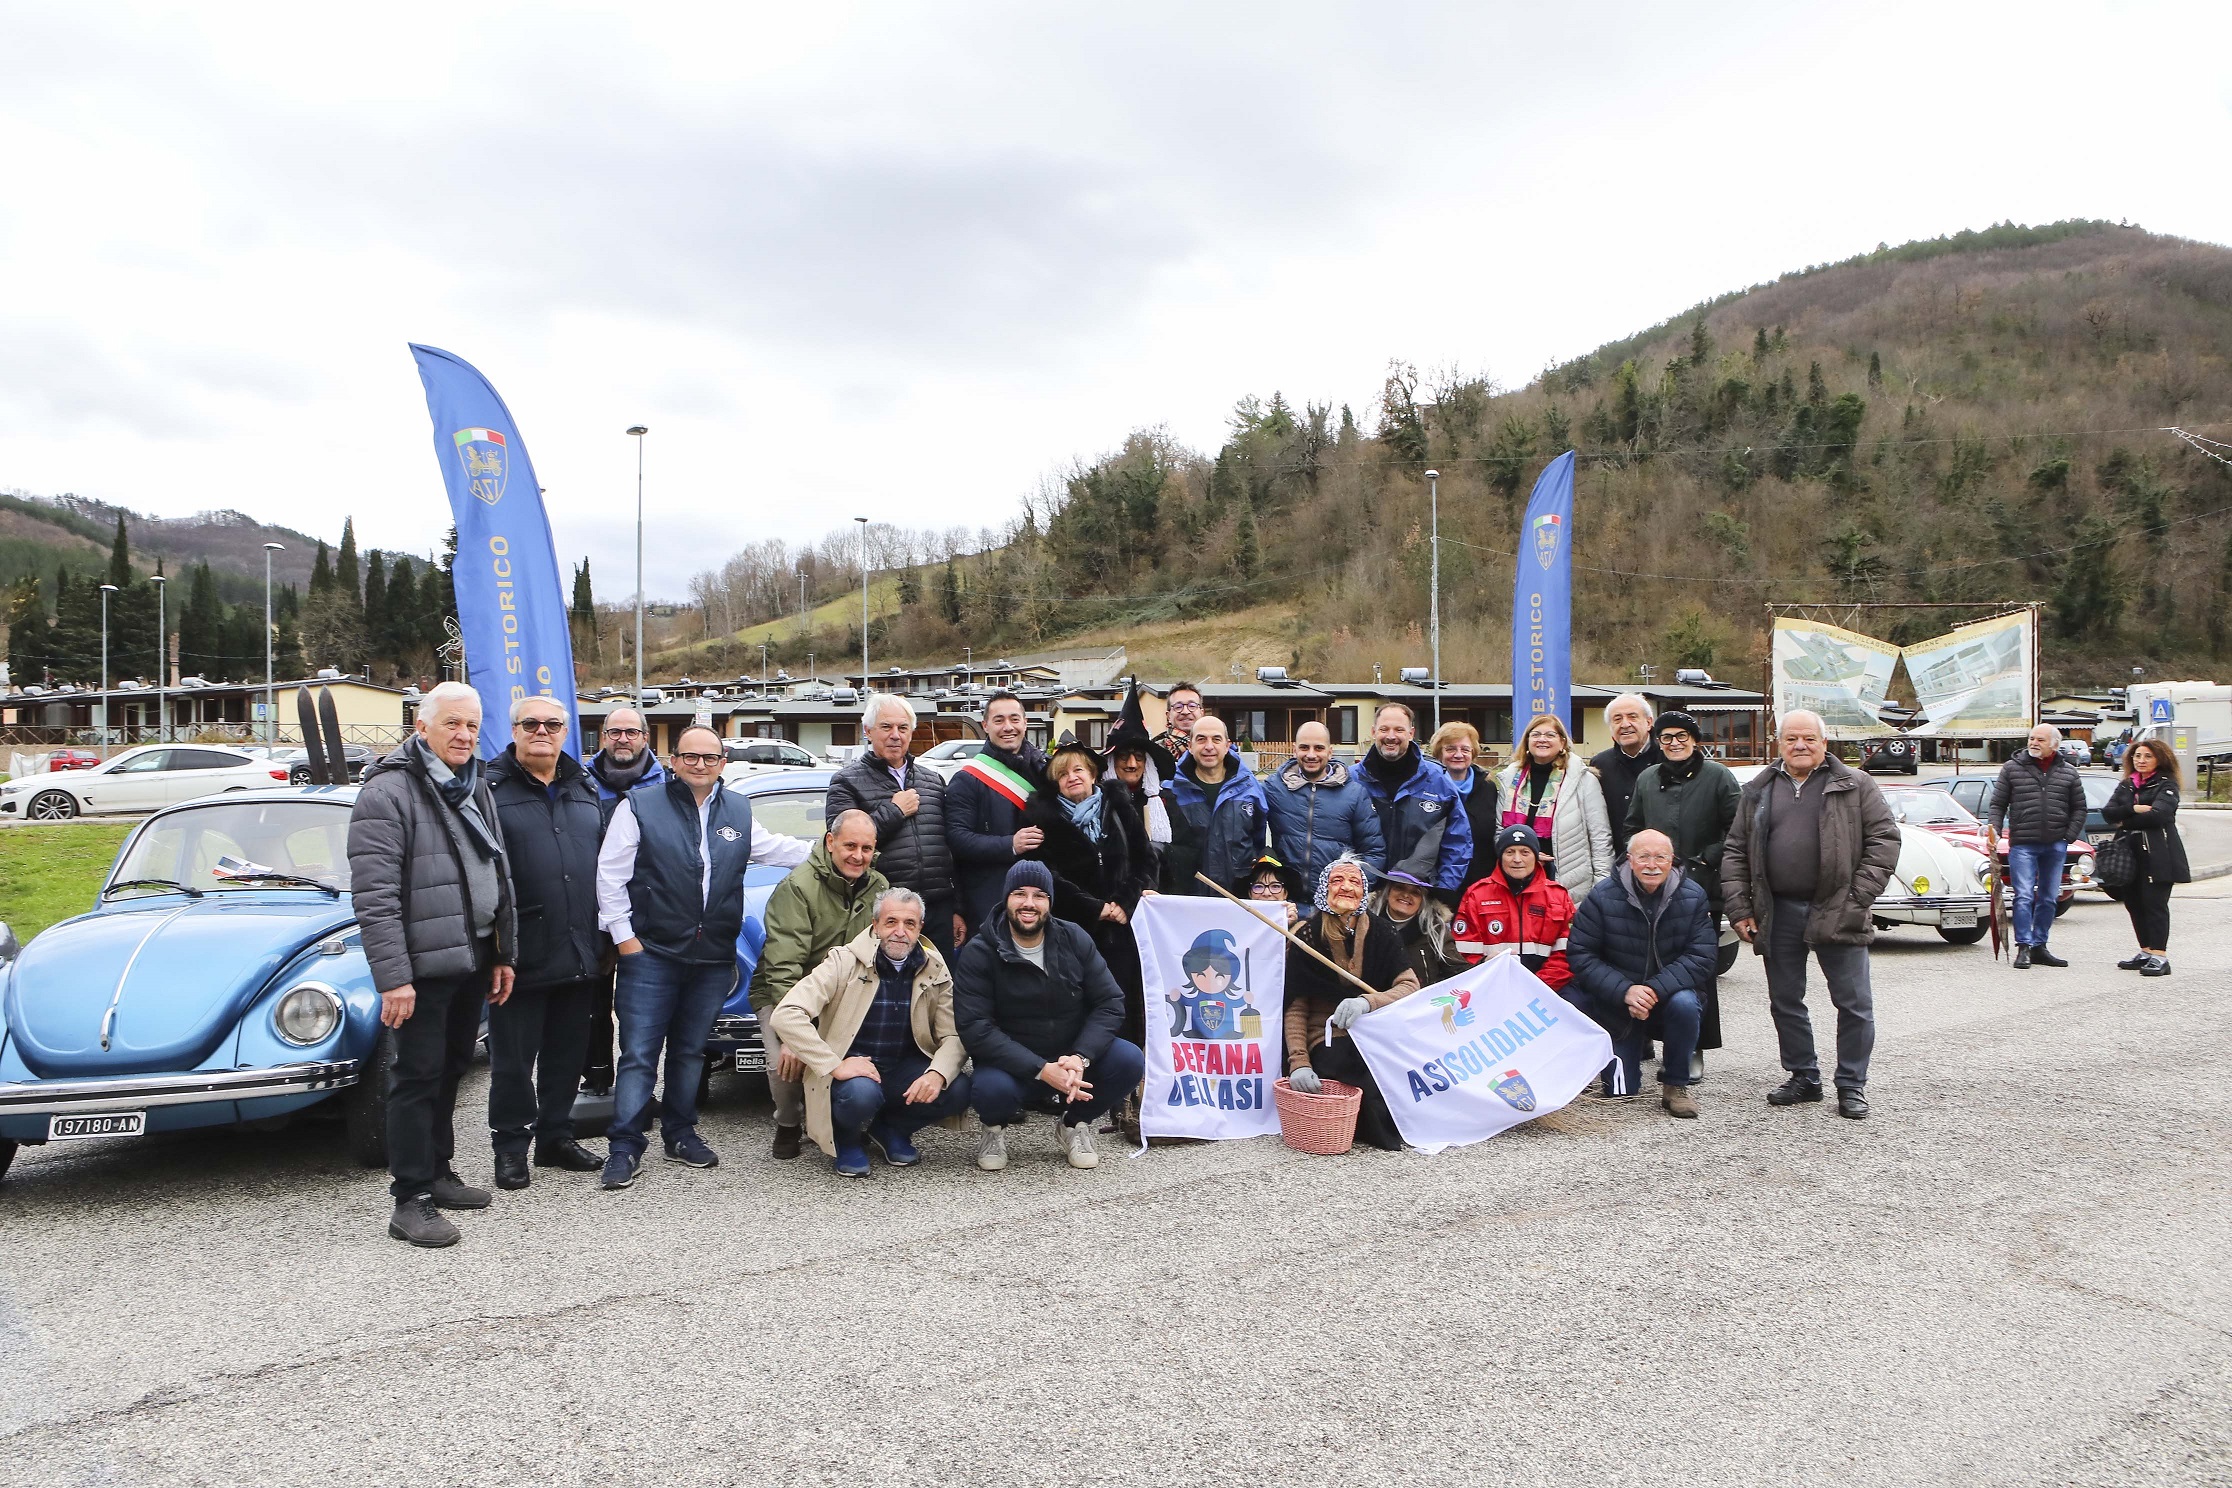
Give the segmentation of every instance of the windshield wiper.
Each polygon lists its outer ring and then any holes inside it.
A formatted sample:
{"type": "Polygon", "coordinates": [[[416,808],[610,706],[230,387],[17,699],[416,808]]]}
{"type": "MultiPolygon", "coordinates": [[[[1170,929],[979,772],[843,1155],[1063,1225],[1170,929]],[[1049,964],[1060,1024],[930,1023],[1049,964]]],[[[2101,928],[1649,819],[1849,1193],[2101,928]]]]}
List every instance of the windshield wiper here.
{"type": "Polygon", "coordinates": [[[232,884],[255,882],[273,882],[298,885],[319,890],[325,893],[331,898],[338,899],[339,889],[314,879],[275,870],[258,870],[254,871],[229,874],[217,882],[232,884]]]}
{"type": "Polygon", "coordinates": [[[136,878],[110,883],[101,892],[103,898],[121,889],[137,887],[151,887],[184,893],[189,897],[197,899],[203,897],[204,891],[172,880],[157,878],[136,878]]]}

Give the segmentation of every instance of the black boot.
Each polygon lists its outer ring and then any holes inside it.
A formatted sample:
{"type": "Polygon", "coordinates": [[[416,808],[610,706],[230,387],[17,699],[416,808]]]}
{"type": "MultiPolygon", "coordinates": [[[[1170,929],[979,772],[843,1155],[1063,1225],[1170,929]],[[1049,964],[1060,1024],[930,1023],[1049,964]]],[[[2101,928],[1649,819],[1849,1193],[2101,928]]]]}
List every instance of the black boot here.
{"type": "Polygon", "coordinates": [[[530,1181],[527,1155],[524,1151],[498,1152],[495,1156],[495,1183],[499,1189],[508,1190],[526,1189],[530,1181]]]}
{"type": "Polygon", "coordinates": [[[2029,969],[2032,964],[2032,950],[2030,946],[2018,943],[2012,965],[2014,969],[2029,969]]]}
{"type": "Polygon", "coordinates": [[[2031,960],[2035,965],[2053,968],[2065,968],[2070,964],[2067,960],[2052,953],[2046,944],[2040,944],[2031,948],[2031,960]]]}
{"type": "Polygon", "coordinates": [[[457,1227],[438,1211],[429,1195],[416,1195],[396,1203],[388,1229],[390,1236],[423,1248],[440,1248],[456,1244],[461,1236],[457,1227]]]}
{"type": "Polygon", "coordinates": [[[569,1139],[564,1142],[537,1146],[534,1156],[534,1165],[579,1172],[596,1172],[602,1168],[604,1159],[575,1140],[569,1139]]]}

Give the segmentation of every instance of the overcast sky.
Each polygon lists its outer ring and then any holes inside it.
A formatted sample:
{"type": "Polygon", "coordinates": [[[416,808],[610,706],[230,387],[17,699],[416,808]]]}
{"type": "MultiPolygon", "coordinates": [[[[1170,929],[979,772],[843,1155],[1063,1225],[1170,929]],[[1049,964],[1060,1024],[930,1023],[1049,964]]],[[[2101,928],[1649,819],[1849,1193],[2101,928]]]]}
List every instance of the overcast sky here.
{"type": "Polygon", "coordinates": [[[511,404],[547,494],[561,560],[592,554],[600,598],[629,595],[635,449],[623,428],[647,422],[649,589],[669,596],[745,540],[811,538],[857,514],[912,525],[999,525],[1039,476],[1156,423],[1212,451],[1243,393],[1371,405],[1390,357],[1523,383],[1546,365],[1788,268],[1993,221],[2101,217],[2232,243],[2232,71],[2223,67],[2223,6],[2104,5],[1045,5],[150,7],[0,3],[0,487],[84,493],[164,515],[228,506],[332,536],[352,513],[362,541],[423,552],[449,523],[422,392],[404,343],[430,342],[477,364],[511,404]]]}

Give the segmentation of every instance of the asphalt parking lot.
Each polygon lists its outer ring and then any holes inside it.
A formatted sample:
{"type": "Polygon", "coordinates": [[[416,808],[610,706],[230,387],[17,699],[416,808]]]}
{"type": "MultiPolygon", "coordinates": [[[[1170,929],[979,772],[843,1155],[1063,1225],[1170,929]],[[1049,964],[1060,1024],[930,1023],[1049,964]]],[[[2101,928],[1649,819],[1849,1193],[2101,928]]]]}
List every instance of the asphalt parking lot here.
{"type": "MultiPolygon", "coordinates": [[[[383,1179],[349,1165],[329,1127],[26,1149],[0,1194],[0,1483],[467,1482],[1060,1482],[2194,1484],[2232,1479],[2231,1094],[2194,1041],[2232,996],[2232,879],[2180,893],[2170,979],[2145,980],[2109,967],[2130,945],[2121,909],[2095,898],[2074,907],[2054,941],[2078,966],[2021,973],[1915,930],[1885,936],[1875,964],[1881,1023],[1869,1123],[1762,1103],[1776,1078],[1761,978],[1748,958],[1726,985],[1729,1048],[1713,1056],[1697,1123],[1673,1123],[1652,1104],[1586,1102],[1488,1143],[1443,1154],[1304,1158],[1271,1140],[1110,1155],[1090,1174],[1061,1167],[1045,1126],[1030,1129],[1004,1175],[977,1173],[967,1135],[931,1133],[925,1168],[842,1182],[817,1161],[770,1162],[765,1109],[719,1101],[705,1128],[725,1160],[705,1174],[657,1163],[624,1195],[552,1171],[464,1223],[463,1245],[418,1253],[386,1239],[383,1179]]],[[[488,1156],[468,1124],[461,1167],[485,1181],[488,1156]]]]}

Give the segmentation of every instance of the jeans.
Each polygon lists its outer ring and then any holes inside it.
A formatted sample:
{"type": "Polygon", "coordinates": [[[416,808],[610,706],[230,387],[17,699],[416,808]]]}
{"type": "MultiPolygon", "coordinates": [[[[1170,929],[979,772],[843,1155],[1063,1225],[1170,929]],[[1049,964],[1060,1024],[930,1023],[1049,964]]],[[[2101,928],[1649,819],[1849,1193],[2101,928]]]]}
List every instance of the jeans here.
{"type": "Polygon", "coordinates": [[[1085,1077],[1093,1092],[1084,1102],[1068,1102],[1041,1080],[1020,1081],[1010,1072],[980,1064],[975,1070],[970,1102],[984,1126],[998,1127],[1013,1124],[1025,1109],[1061,1113],[1064,1124],[1077,1125],[1099,1118],[1137,1090],[1144,1076],[1144,1054],[1139,1047],[1123,1039],[1114,1039],[1100,1058],[1088,1066],[1085,1077]]]}
{"type": "Polygon", "coordinates": [[[505,1002],[488,1009],[490,1065],[489,1123],[493,1147],[498,1154],[527,1152],[531,1139],[537,1148],[552,1148],[573,1139],[572,1108],[590,1034],[594,981],[578,980],[528,988],[517,987],[505,1002]]]}
{"type": "Polygon", "coordinates": [[[1837,1089],[1865,1089],[1875,1033],[1867,946],[1805,943],[1804,936],[1810,913],[1808,901],[1775,898],[1764,960],[1770,1000],[1784,1070],[1820,1082],[1812,1026],[1805,1002],[1808,953],[1818,960],[1838,1017],[1836,1084],[1837,1089]]]}
{"type": "Polygon", "coordinates": [[[2018,945],[2045,946],[2056,917],[2056,902],[2060,893],[2063,866],[2069,844],[2059,841],[2051,843],[2010,843],[2009,866],[2013,889],[2013,930],[2018,945]]]}
{"type": "Polygon", "coordinates": [[[664,1085],[660,1106],[661,1137],[669,1145],[696,1128],[698,1087],[706,1067],[704,1050],[719,1011],[737,983],[735,962],[705,964],[687,963],[647,949],[620,958],[614,1002],[620,1042],[609,1150],[639,1154],[647,1147],[654,1084],[664,1048],[664,1085]]]}
{"type": "Polygon", "coordinates": [[[838,1143],[857,1145],[866,1129],[876,1124],[905,1135],[959,1113],[968,1106],[972,1080],[966,1072],[955,1077],[934,1101],[912,1105],[906,1101],[906,1090],[930,1069],[930,1060],[913,1054],[879,1067],[880,1080],[864,1077],[850,1077],[833,1082],[831,1090],[831,1121],[838,1143]]]}
{"type": "Polygon", "coordinates": [[[1641,1082],[1641,1064],[1648,1058],[1654,1038],[1665,1045],[1658,1082],[1665,1085],[1691,1085],[1692,1056],[1698,1045],[1706,1000],[1699,991],[1684,989],[1662,997],[1645,1019],[1635,1019],[1622,1008],[1620,1015],[1606,1021],[1614,1040],[1615,1058],[1605,1071],[1608,1095],[1622,1096],[1635,1094],[1641,1082]]]}
{"type": "Polygon", "coordinates": [[[592,979],[592,1004],[587,1044],[582,1073],[583,1080],[593,1088],[609,1091],[613,1083],[615,1031],[613,1001],[614,975],[607,973],[592,979]]]}
{"type": "Polygon", "coordinates": [[[778,1076],[777,1070],[784,1046],[769,1021],[766,1013],[760,1013],[760,1036],[768,1061],[767,1082],[773,1105],[775,1122],[778,1126],[797,1128],[803,1124],[803,1085],[799,1079],[784,1080],[778,1076]]]}
{"type": "Polygon", "coordinates": [[[454,1157],[454,1110],[458,1085],[473,1058],[493,960],[491,941],[481,942],[479,970],[462,977],[416,980],[414,1012],[393,1032],[395,1058],[387,1096],[386,1125],[391,1195],[399,1200],[430,1192],[433,1182],[451,1171],[454,1157]]]}

